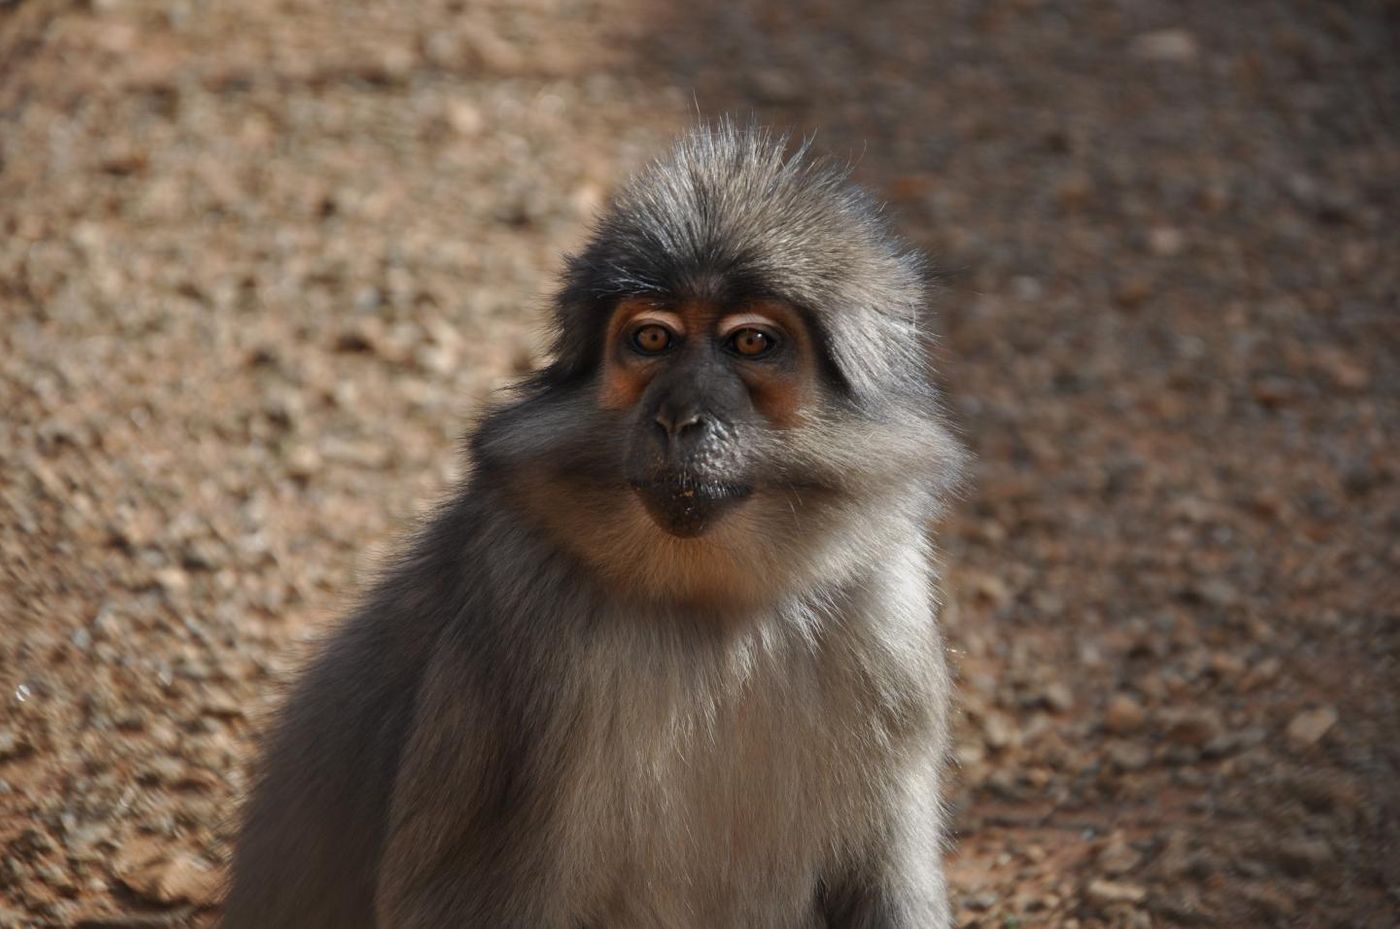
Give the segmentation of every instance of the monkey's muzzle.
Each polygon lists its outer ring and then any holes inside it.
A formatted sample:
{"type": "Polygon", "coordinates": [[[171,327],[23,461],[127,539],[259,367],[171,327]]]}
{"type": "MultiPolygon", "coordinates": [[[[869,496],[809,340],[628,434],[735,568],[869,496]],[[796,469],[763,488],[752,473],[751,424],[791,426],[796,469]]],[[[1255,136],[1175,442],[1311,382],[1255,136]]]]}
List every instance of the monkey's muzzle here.
{"type": "Polygon", "coordinates": [[[744,485],[682,478],[667,477],[653,480],[632,482],[632,486],[652,520],[662,529],[674,536],[682,538],[695,538],[707,532],[725,514],[740,506],[752,494],[752,488],[744,485]]]}

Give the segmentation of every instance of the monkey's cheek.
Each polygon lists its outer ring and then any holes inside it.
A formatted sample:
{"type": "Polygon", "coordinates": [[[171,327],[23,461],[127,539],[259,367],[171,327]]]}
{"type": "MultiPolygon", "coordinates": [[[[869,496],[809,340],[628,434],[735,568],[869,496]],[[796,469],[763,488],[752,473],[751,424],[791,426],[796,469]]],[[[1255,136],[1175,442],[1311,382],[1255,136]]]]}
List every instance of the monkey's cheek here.
{"type": "Polygon", "coordinates": [[[633,487],[635,492],[649,516],[658,527],[674,537],[687,539],[700,537],[709,531],[727,514],[743,504],[749,495],[746,490],[727,489],[718,493],[708,493],[695,488],[682,488],[650,484],[633,487]]]}

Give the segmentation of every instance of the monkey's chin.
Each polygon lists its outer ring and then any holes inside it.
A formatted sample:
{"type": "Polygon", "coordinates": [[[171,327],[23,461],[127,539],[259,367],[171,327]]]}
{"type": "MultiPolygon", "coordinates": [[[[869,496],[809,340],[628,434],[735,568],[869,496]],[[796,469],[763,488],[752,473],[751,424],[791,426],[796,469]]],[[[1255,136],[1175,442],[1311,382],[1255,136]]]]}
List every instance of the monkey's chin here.
{"type": "Polygon", "coordinates": [[[662,530],[672,536],[683,539],[693,539],[705,535],[727,514],[741,506],[751,495],[752,489],[744,485],[718,482],[699,482],[683,479],[660,479],[633,482],[632,487],[653,522],[662,530]]]}

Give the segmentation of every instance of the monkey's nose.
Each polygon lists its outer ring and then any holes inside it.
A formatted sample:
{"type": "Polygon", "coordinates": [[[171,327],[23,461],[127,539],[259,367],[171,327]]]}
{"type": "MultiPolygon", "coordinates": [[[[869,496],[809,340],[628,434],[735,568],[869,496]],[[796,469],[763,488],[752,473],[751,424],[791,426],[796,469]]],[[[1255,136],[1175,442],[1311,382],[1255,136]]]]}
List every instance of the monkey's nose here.
{"type": "Polygon", "coordinates": [[[697,412],[689,411],[674,415],[670,410],[663,408],[656,413],[655,422],[663,428],[669,437],[678,438],[688,430],[701,428],[705,423],[704,417],[697,412]]]}

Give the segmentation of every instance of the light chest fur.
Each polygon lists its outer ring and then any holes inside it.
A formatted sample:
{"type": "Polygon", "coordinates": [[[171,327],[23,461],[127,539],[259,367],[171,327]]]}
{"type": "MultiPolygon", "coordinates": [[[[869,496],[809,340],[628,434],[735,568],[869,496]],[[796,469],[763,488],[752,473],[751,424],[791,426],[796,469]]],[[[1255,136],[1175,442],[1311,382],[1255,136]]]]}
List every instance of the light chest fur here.
{"type": "Polygon", "coordinates": [[[914,566],[923,553],[909,550],[897,564],[824,603],[793,603],[696,647],[695,635],[666,630],[657,617],[626,617],[609,628],[570,672],[572,743],[583,752],[564,762],[561,813],[574,908],[588,923],[616,927],[752,927],[758,929],[814,926],[818,876],[858,856],[876,829],[899,828],[881,815],[910,767],[930,765],[941,750],[946,682],[926,570],[914,566]]]}

